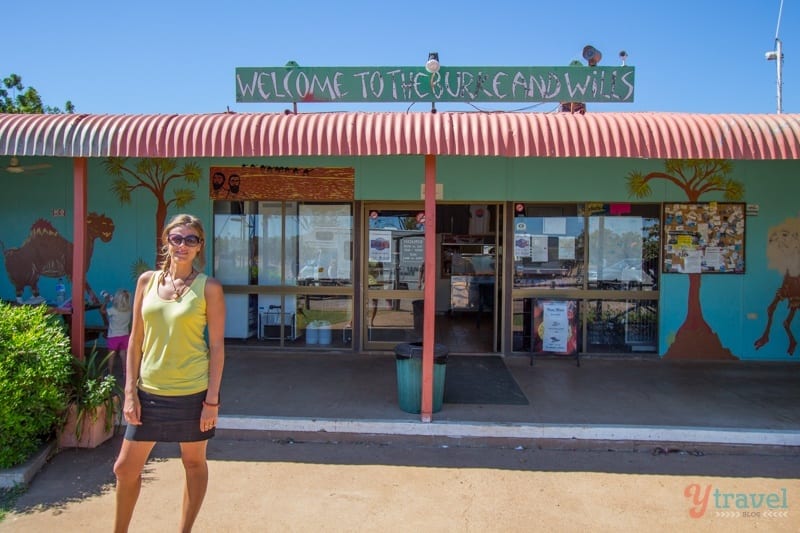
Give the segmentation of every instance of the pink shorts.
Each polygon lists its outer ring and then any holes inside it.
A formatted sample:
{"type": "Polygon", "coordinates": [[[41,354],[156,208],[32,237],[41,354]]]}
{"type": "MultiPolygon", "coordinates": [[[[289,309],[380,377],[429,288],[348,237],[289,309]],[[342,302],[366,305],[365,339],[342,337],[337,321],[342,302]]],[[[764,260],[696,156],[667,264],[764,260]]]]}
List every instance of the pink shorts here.
{"type": "Polygon", "coordinates": [[[127,350],[129,338],[128,334],[123,336],[119,336],[111,337],[107,338],[107,348],[114,351],[127,350]]]}

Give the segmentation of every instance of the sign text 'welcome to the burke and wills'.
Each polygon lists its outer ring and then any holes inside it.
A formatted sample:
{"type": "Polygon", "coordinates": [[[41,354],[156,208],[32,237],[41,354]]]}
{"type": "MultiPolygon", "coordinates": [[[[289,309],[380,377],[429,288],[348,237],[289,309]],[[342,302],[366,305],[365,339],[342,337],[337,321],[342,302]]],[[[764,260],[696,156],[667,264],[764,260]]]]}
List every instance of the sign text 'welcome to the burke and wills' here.
{"type": "Polygon", "coordinates": [[[432,74],[419,67],[273,67],[259,68],[241,67],[236,69],[236,101],[259,103],[305,102],[489,102],[634,102],[634,66],[600,67],[568,66],[564,67],[441,67],[439,72],[432,74]]]}

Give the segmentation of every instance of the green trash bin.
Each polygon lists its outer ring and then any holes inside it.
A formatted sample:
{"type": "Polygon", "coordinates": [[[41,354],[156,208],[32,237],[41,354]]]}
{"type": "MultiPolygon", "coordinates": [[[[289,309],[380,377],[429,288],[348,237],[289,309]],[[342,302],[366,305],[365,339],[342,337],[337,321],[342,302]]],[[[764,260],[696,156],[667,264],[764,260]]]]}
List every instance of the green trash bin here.
{"type": "MultiPolygon", "coordinates": [[[[398,395],[399,406],[402,410],[409,413],[419,414],[421,410],[422,374],[422,358],[423,346],[422,342],[398,344],[395,348],[398,395]]],[[[434,344],[434,369],[433,412],[438,412],[442,407],[444,391],[444,387],[448,349],[443,344],[434,344]]]]}

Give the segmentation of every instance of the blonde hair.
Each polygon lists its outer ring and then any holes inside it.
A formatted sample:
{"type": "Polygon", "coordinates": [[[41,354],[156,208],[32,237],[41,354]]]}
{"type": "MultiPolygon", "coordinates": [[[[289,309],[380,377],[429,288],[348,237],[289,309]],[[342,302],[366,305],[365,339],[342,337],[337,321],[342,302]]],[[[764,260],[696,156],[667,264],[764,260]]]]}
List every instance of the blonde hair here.
{"type": "Polygon", "coordinates": [[[131,310],[130,293],[127,289],[120,289],[116,291],[112,300],[112,306],[116,309],[122,312],[127,312],[131,310]]]}
{"type": "Polygon", "coordinates": [[[185,226],[195,230],[200,238],[199,250],[194,260],[194,266],[201,271],[205,268],[205,232],[202,223],[199,218],[189,214],[178,214],[171,219],[164,228],[161,236],[162,246],[161,250],[162,264],[161,263],[162,276],[168,272],[171,262],[171,258],[169,254],[169,243],[168,238],[171,231],[176,228],[181,226],[185,226]]]}

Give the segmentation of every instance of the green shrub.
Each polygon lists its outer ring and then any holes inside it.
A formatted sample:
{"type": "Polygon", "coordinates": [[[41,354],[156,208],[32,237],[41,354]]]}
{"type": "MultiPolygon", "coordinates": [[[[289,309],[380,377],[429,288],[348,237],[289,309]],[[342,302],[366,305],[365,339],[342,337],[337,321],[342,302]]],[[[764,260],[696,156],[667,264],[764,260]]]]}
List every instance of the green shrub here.
{"type": "Polygon", "coordinates": [[[0,468],[7,468],[22,463],[44,444],[55,436],[62,422],[68,399],[68,386],[73,364],[69,340],[58,317],[48,313],[45,306],[14,306],[0,302],[0,468]]]}

